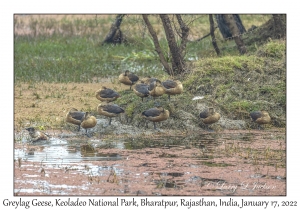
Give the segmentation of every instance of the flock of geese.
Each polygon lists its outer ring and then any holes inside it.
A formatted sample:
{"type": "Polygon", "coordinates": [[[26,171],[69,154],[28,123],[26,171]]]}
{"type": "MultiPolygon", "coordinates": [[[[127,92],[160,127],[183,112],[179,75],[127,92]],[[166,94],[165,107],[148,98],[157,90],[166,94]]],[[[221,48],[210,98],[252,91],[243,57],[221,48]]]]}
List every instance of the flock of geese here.
{"type": "MultiPolygon", "coordinates": [[[[133,92],[143,100],[145,97],[152,96],[154,100],[158,97],[164,94],[168,95],[169,102],[171,95],[181,94],[183,91],[183,84],[178,80],[171,80],[169,79],[162,82],[158,78],[146,77],[141,79],[136,75],[126,70],[125,72],[119,75],[119,82],[124,84],[130,86],[129,90],[133,90],[133,92]]],[[[120,94],[115,90],[102,86],[95,94],[96,98],[102,102],[97,107],[98,114],[109,117],[109,121],[108,125],[111,125],[112,118],[117,116],[120,114],[126,112],[119,105],[111,103],[119,98],[120,94]]],[[[66,122],[76,125],[78,125],[78,132],[82,126],[86,131],[86,134],[89,138],[88,129],[96,126],[97,122],[96,118],[88,112],[82,112],[72,107],[66,115],[66,122]]],[[[142,112],[141,115],[146,119],[153,122],[154,128],[156,131],[156,122],[167,120],[170,114],[168,110],[158,105],[157,107],[151,108],[142,112]]],[[[210,107],[200,113],[200,118],[204,124],[209,125],[217,122],[221,117],[219,113],[215,112],[214,107],[210,107]]],[[[255,111],[250,113],[250,116],[254,122],[256,122],[259,126],[265,124],[270,123],[271,119],[269,115],[266,111],[255,111]]],[[[48,137],[43,134],[32,127],[26,128],[26,129],[34,140],[44,139],[48,137]]]]}
{"type": "MultiPolygon", "coordinates": [[[[178,80],[166,80],[162,82],[156,78],[146,77],[141,79],[136,75],[126,70],[125,72],[119,75],[119,82],[126,85],[130,86],[129,90],[133,90],[133,92],[143,100],[145,97],[152,96],[154,100],[158,97],[164,94],[168,94],[169,102],[171,95],[181,94],[183,91],[183,87],[182,83],[178,80]]],[[[116,91],[112,89],[102,86],[99,90],[95,92],[95,96],[101,103],[97,106],[97,110],[98,114],[109,117],[109,121],[108,125],[111,125],[112,118],[117,116],[120,114],[125,112],[123,108],[116,104],[111,103],[116,100],[120,97],[120,94],[116,91]]],[[[86,135],[89,136],[87,129],[92,128],[97,124],[96,118],[87,112],[83,112],[78,110],[72,107],[66,115],[66,122],[71,123],[78,126],[79,131],[81,127],[86,129],[86,135]]],[[[155,123],[158,122],[163,121],[168,119],[170,114],[168,110],[160,106],[156,106],[158,107],[151,108],[142,112],[141,115],[146,119],[153,122],[154,129],[157,129],[155,123]]]]}

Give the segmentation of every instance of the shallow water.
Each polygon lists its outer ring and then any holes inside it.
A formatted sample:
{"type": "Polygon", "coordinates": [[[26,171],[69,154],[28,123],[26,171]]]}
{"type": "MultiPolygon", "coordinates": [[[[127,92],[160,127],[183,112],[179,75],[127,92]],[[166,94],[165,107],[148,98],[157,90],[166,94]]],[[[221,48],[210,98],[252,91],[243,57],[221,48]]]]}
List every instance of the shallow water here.
{"type": "MultiPolygon", "coordinates": [[[[32,143],[31,146],[36,148],[30,149],[24,147],[20,149],[15,149],[14,156],[16,160],[20,158],[29,161],[42,162],[46,164],[70,163],[76,162],[87,161],[94,161],[113,160],[122,159],[118,154],[109,156],[101,156],[101,154],[88,150],[88,148],[93,148],[96,146],[100,147],[105,144],[101,140],[97,140],[89,141],[89,143],[83,143],[87,140],[77,139],[69,140],[65,140],[57,138],[52,138],[48,141],[41,141],[32,143]]],[[[116,142],[115,144],[111,144],[115,148],[121,149],[125,147],[122,142],[116,142]]]]}
{"type": "Polygon", "coordinates": [[[285,148],[285,134],[278,132],[255,132],[239,131],[218,133],[214,132],[197,133],[186,135],[163,135],[132,137],[113,139],[100,139],[81,137],[64,138],[64,136],[52,138],[48,141],[41,141],[29,144],[25,137],[20,141],[15,143],[15,173],[21,172],[22,176],[16,175],[15,186],[15,193],[22,195],[30,194],[57,195],[79,195],[92,193],[110,195],[146,194],[150,195],[171,195],[182,194],[197,195],[200,190],[202,195],[226,195],[231,193],[238,195],[283,195],[286,181],[285,172],[286,157],[285,148]],[[254,180],[264,181],[270,185],[275,183],[278,191],[253,191],[237,190],[230,192],[222,189],[221,182],[233,186],[245,181],[250,182],[254,180]],[[70,183],[60,182],[65,179],[74,180],[70,183]],[[112,188],[111,184],[119,189],[112,188]]]}

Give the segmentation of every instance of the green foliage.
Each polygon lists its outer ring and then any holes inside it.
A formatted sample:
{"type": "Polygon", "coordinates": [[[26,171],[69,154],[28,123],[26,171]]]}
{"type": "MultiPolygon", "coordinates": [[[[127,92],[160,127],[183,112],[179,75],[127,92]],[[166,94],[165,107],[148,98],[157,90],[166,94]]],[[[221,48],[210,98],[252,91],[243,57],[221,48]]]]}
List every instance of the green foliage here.
{"type": "Polygon", "coordinates": [[[286,46],[285,41],[279,40],[271,40],[264,45],[258,49],[257,54],[257,55],[266,57],[270,57],[280,59],[285,57],[286,53],[286,46]]]}
{"type": "Polygon", "coordinates": [[[245,100],[241,100],[239,101],[235,101],[230,104],[229,103],[228,109],[232,111],[237,110],[244,110],[248,112],[254,111],[256,110],[260,110],[260,108],[258,104],[254,102],[245,100]]]}

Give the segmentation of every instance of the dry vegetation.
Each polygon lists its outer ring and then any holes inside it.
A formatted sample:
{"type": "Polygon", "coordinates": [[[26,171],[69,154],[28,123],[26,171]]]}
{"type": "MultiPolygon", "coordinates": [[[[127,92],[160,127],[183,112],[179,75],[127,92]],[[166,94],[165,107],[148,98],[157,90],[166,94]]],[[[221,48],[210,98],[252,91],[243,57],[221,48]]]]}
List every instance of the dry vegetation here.
{"type": "Polygon", "coordinates": [[[25,83],[17,84],[14,89],[15,99],[14,103],[15,107],[15,114],[14,112],[15,120],[15,130],[19,131],[28,126],[35,126],[44,129],[48,129],[52,128],[57,129],[63,129],[65,126],[65,116],[68,110],[72,107],[85,111],[90,111],[95,113],[97,105],[101,102],[95,98],[95,93],[103,84],[107,87],[113,88],[118,91],[129,88],[124,85],[114,82],[114,80],[107,79],[100,83],[47,83],[43,82],[37,83],[25,83]]]}

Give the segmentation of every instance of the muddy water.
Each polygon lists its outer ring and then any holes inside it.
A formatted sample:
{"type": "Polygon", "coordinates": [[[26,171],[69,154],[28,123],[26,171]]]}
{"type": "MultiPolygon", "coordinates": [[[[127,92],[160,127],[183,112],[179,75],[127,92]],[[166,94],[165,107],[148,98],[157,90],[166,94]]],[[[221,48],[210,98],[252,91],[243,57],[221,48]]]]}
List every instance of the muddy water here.
{"type": "Polygon", "coordinates": [[[20,195],[80,195],[84,194],[107,195],[190,195],[246,195],[285,195],[286,167],[285,134],[281,132],[247,131],[231,131],[219,133],[214,132],[196,133],[185,135],[163,135],[132,137],[113,139],[103,139],[80,137],[67,138],[61,137],[54,137],[47,141],[29,143],[26,137],[15,143],[15,194],[20,195]],[[261,189],[253,190],[257,179],[273,190],[261,189]],[[254,185],[248,190],[242,189],[242,183],[248,182],[254,185]],[[41,188],[41,184],[48,187],[41,188]],[[60,189],[59,193],[54,189],[60,189]]]}
{"type": "MultiPolygon", "coordinates": [[[[82,139],[76,139],[70,140],[72,141],[56,138],[52,138],[48,141],[40,141],[28,144],[32,147],[31,148],[23,147],[16,149],[14,153],[15,159],[21,158],[28,161],[33,161],[46,163],[50,164],[67,163],[75,163],[83,161],[95,161],[112,160],[116,160],[122,158],[117,154],[109,156],[101,156],[101,154],[95,152],[95,147],[100,147],[107,144],[102,143],[102,141],[98,140],[87,141],[82,139]]],[[[122,141],[112,144],[110,141],[110,146],[116,148],[123,149],[124,145],[122,141]]]]}

